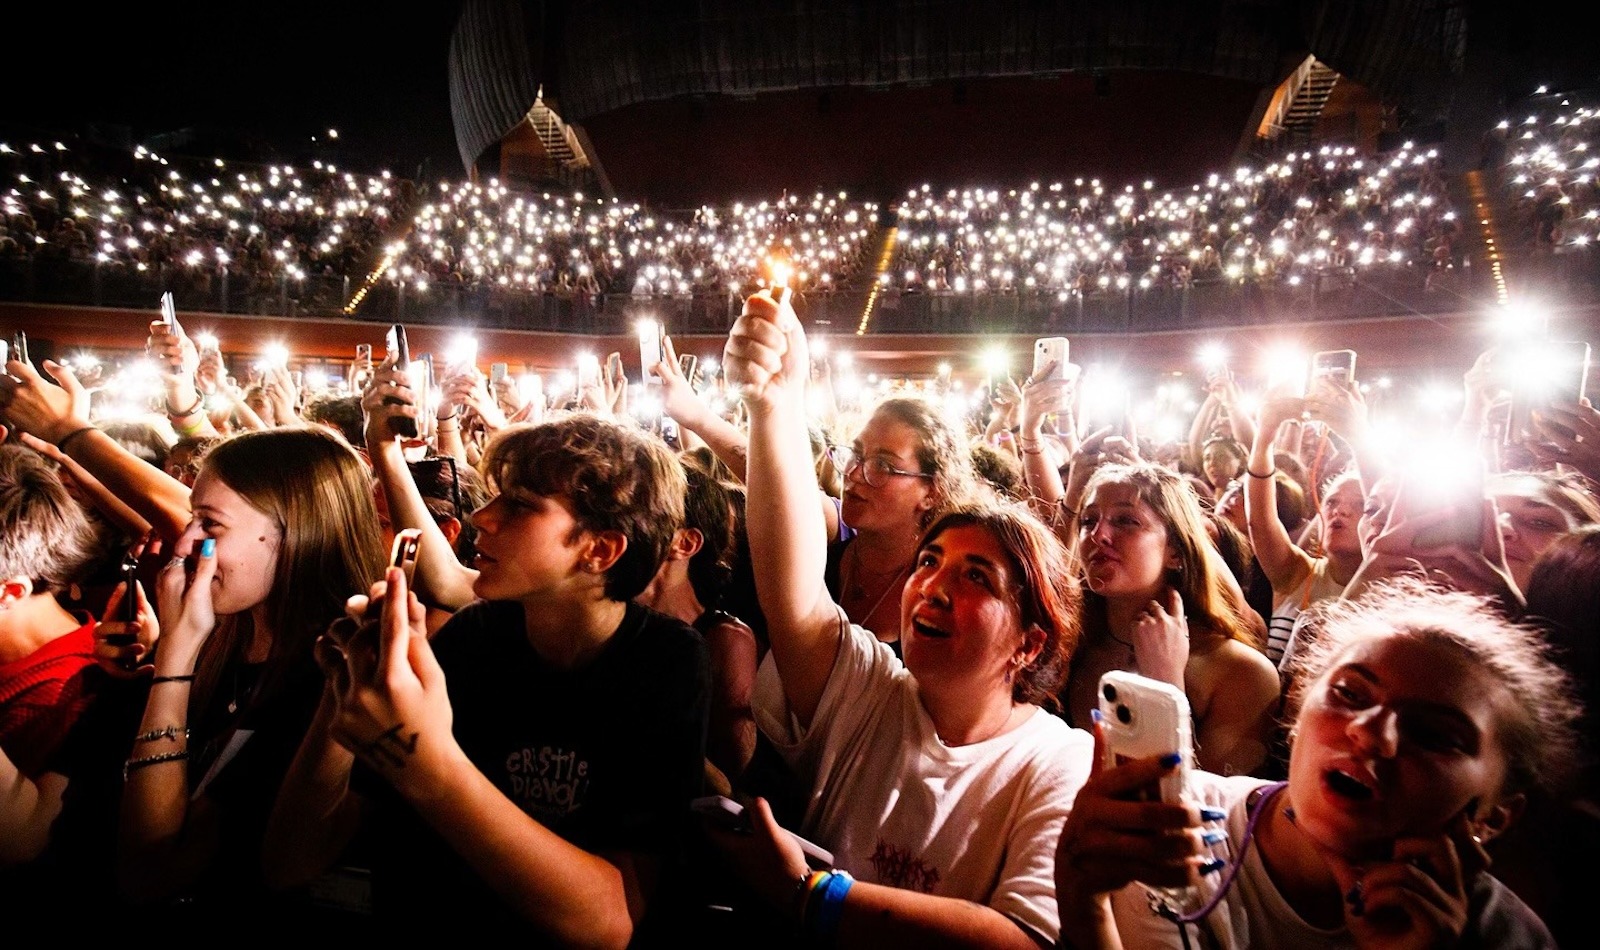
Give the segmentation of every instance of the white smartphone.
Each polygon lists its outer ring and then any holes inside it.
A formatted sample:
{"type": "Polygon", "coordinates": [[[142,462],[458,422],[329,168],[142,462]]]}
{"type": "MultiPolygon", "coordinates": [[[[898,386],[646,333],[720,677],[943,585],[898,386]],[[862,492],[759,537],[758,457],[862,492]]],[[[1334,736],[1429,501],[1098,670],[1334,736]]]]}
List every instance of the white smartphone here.
{"type": "Polygon", "coordinates": [[[497,383],[502,379],[506,377],[508,370],[508,364],[503,362],[496,362],[491,364],[489,382],[492,384],[497,383]]]}
{"type": "Polygon", "coordinates": [[[1503,442],[1510,444],[1537,438],[1531,417],[1532,411],[1554,404],[1571,404],[1585,397],[1587,378],[1591,361],[1591,346],[1585,341],[1538,340],[1511,354],[1510,402],[1503,442]]]}
{"type": "Polygon", "coordinates": [[[1049,378],[1055,380],[1064,380],[1069,378],[1069,341],[1065,336],[1035,339],[1032,376],[1037,377],[1046,365],[1054,363],[1054,367],[1049,378]]]}
{"type": "Polygon", "coordinates": [[[163,293],[160,299],[160,309],[162,316],[162,322],[169,327],[176,327],[177,323],[175,311],[175,305],[172,293],[169,291],[163,293]]]}
{"type": "MultiPolygon", "coordinates": [[[[714,795],[696,798],[691,801],[691,809],[729,831],[744,832],[749,830],[748,821],[743,804],[725,796],[714,795]]],[[[834,857],[831,852],[786,829],[786,833],[800,846],[809,864],[815,869],[826,869],[834,867],[834,857]]]]}
{"type": "Polygon", "coordinates": [[[1179,803],[1193,762],[1192,734],[1190,705],[1183,691],[1170,684],[1125,671],[1112,670],[1100,678],[1098,703],[1106,742],[1106,766],[1116,766],[1131,760],[1176,753],[1182,757],[1179,766],[1163,777],[1158,788],[1150,790],[1142,799],[1179,803]]]}
{"type": "Polygon", "coordinates": [[[420,545],[421,529],[409,528],[397,532],[391,549],[390,566],[402,568],[408,585],[410,584],[414,575],[416,561],[420,545]]]}
{"type": "Polygon", "coordinates": [[[661,326],[653,320],[646,320],[639,323],[639,341],[641,364],[641,378],[647,383],[659,382],[659,377],[653,372],[654,368],[662,360],[661,326]]]}
{"type": "Polygon", "coordinates": [[[1312,357],[1311,370],[1312,385],[1325,378],[1337,378],[1347,385],[1355,383],[1356,351],[1346,349],[1316,352],[1312,357]]]}
{"type": "Polygon", "coordinates": [[[598,386],[600,382],[600,369],[598,357],[592,354],[579,354],[577,361],[577,387],[579,391],[588,386],[598,386]]]}

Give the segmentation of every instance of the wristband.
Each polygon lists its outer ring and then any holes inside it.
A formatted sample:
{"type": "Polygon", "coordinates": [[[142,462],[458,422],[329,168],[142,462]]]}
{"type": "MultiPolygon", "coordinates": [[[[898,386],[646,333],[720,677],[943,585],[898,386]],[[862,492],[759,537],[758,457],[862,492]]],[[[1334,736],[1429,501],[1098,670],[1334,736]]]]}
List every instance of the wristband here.
{"type": "Polygon", "coordinates": [[[1247,468],[1246,467],[1246,473],[1248,476],[1264,480],[1273,478],[1277,474],[1278,470],[1275,466],[1270,472],[1263,474],[1257,473],[1247,468]]]}
{"type": "Polygon", "coordinates": [[[186,418],[198,414],[203,410],[205,403],[205,396],[196,389],[194,391],[195,401],[191,408],[186,411],[180,412],[172,408],[171,402],[166,403],[166,408],[169,418],[186,418]]]}
{"type": "Polygon", "coordinates": [[[853,878],[847,871],[835,870],[828,873],[826,880],[819,886],[816,907],[808,928],[814,941],[821,943],[832,943],[837,931],[842,914],[846,896],[853,883],[853,878]]]}
{"type": "Polygon", "coordinates": [[[86,425],[69,433],[56,442],[57,448],[65,452],[68,443],[77,437],[83,434],[96,429],[98,427],[91,425],[86,425]]]}
{"type": "Polygon", "coordinates": [[[195,679],[194,675],[162,675],[154,676],[151,681],[152,685],[169,682],[186,683],[190,683],[195,679]]]}

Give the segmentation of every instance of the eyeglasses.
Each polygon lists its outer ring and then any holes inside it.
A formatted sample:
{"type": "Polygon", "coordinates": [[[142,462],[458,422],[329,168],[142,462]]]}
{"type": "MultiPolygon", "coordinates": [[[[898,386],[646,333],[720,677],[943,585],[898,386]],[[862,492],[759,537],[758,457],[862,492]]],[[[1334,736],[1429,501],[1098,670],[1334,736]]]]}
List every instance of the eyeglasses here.
{"type": "Polygon", "coordinates": [[[840,472],[842,478],[849,479],[853,471],[860,468],[864,482],[874,488],[881,488],[893,476],[897,476],[930,479],[934,477],[931,473],[898,469],[880,457],[872,457],[862,458],[850,448],[842,446],[832,446],[828,451],[835,468],[840,472]]]}

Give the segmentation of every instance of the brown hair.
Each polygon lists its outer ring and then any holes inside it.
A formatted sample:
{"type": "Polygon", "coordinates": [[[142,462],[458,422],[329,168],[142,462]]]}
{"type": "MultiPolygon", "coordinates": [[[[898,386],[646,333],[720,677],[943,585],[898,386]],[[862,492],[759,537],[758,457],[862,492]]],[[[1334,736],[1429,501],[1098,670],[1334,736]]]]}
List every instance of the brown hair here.
{"type": "Polygon", "coordinates": [[[1546,658],[1546,648],[1537,628],[1505,619],[1486,597],[1436,587],[1418,578],[1400,578],[1377,586],[1358,599],[1321,601],[1309,608],[1306,622],[1314,634],[1291,664],[1292,685],[1287,706],[1291,718],[1297,717],[1309,690],[1357,645],[1379,639],[1404,637],[1449,649],[1481,668],[1504,693],[1503,701],[1495,703],[1502,748],[1509,764],[1504,792],[1515,793],[1537,788],[1558,789],[1568,777],[1579,746],[1574,724],[1579,714],[1568,676],[1546,658]]]}
{"type": "Polygon", "coordinates": [[[0,578],[26,576],[35,584],[35,593],[64,591],[82,572],[96,556],[94,531],[87,515],[66,489],[52,465],[32,450],[13,445],[0,445],[0,578]]]}
{"type": "MultiPolygon", "coordinates": [[[[1168,542],[1179,559],[1180,567],[1166,571],[1167,582],[1179,593],[1192,631],[1197,627],[1258,647],[1259,641],[1219,572],[1228,569],[1205,527],[1204,517],[1194,493],[1180,475],[1157,465],[1142,463],[1133,465],[1107,465],[1096,471],[1085,487],[1083,496],[1086,500],[1101,484],[1118,484],[1133,487],[1139,499],[1149,506],[1166,530],[1168,542]]],[[[1086,607],[1092,608],[1091,623],[1104,624],[1104,598],[1090,590],[1085,596],[1086,607]]]]}
{"type": "Polygon", "coordinates": [[[628,601],[643,591],[668,555],[675,533],[683,526],[686,485],[683,469],[661,440],[585,413],[577,413],[538,425],[516,425],[501,431],[488,447],[481,469],[493,490],[512,496],[561,496],[569,501],[580,530],[620,532],[626,540],[625,551],[606,573],[605,594],[614,601],[628,601]]]}
{"type": "MultiPolygon", "coordinates": [[[[202,476],[212,475],[273,521],[282,533],[271,585],[263,611],[272,636],[268,665],[253,701],[259,701],[295,663],[310,660],[313,641],[339,615],[351,594],[366,593],[382,576],[386,555],[364,463],[342,439],[318,427],[293,427],[244,433],[219,442],[207,452],[201,467],[202,476]]],[[[212,636],[198,665],[194,708],[202,710],[223,669],[241,660],[249,638],[241,634],[236,617],[229,636],[212,636]]]]}
{"type": "Polygon", "coordinates": [[[916,452],[920,470],[931,475],[936,504],[926,515],[928,524],[941,512],[964,504],[974,499],[977,484],[964,433],[950,422],[939,406],[927,399],[900,396],[888,398],[877,404],[871,417],[883,415],[914,429],[920,441],[916,452]]]}
{"type": "Polygon", "coordinates": [[[1071,569],[1068,551],[1058,538],[1021,505],[1009,501],[958,506],[937,517],[923,534],[918,550],[934,542],[946,530],[974,525],[988,531],[1007,554],[1011,571],[1018,581],[1015,592],[1021,630],[1037,625],[1045,634],[1044,646],[1032,663],[1018,671],[1013,683],[1013,700],[1057,710],[1059,706],[1056,696],[1064,680],[1069,661],[1079,641],[1082,591],[1071,569]]]}

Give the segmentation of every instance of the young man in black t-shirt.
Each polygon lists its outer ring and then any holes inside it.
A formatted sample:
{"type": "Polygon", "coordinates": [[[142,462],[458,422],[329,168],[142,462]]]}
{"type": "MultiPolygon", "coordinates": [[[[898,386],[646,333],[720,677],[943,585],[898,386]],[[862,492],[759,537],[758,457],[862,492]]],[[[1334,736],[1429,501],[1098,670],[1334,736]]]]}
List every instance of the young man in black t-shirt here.
{"type": "Polygon", "coordinates": [[[481,599],[460,611],[428,643],[423,632],[421,607],[398,570],[390,570],[383,606],[351,605],[378,621],[329,633],[318,649],[331,685],[281,793],[266,850],[268,876],[285,885],[305,881],[329,865],[360,828],[371,850],[375,909],[408,927],[430,917],[480,926],[513,915],[532,925],[532,941],[628,943],[644,915],[661,871],[673,858],[702,774],[710,676],[704,643],[690,627],[630,602],[654,575],[683,519],[684,475],[666,447],[642,432],[583,415],[503,433],[490,447],[483,469],[499,494],[472,517],[479,533],[473,592],[481,599]]]}

